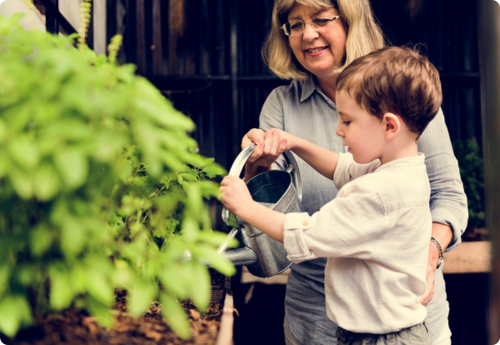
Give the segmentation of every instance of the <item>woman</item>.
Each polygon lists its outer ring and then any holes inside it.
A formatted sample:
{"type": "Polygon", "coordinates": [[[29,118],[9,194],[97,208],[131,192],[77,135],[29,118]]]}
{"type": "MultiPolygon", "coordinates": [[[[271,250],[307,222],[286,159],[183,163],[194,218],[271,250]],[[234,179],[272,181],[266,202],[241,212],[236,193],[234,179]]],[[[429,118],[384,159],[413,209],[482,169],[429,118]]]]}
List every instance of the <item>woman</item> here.
{"type": "MultiPolygon", "coordinates": [[[[260,129],[251,129],[242,140],[242,148],[254,141],[258,145],[246,165],[245,179],[270,169],[272,163],[282,164],[278,159],[283,150],[277,137],[265,134],[266,129],[279,128],[336,152],[345,152],[341,138],[331,140],[338,122],[335,100],[335,89],[336,75],[353,60],[383,46],[384,42],[382,33],[375,21],[368,0],[276,0],[273,9],[271,31],[263,48],[263,56],[268,66],[279,78],[292,79],[291,85],[276,88],[267,99],[260,114],[260,129]]],[[[419,150],[424,153],[432,191],[430,204],[433,218],[433,241],[429,240],[428,292],[421,302],[427,306],[428,315],[426,321],[434,344],[451,344],[450,333],[447,319],[449,310],[442,271],[440,251],[458,246],[468,215],[465,195],[442,112],[440,111],[419,139],[419,150]]],[[[285,335],[287,344],[336,344],[336,325],[326,317],[324,290],[324,267],[326,260],[319,259],[292,266],[288,280],[285,301],[285,335]]],[[[337,195],[337,191],[330,180],[323,177],[297,157],[303,185],[303,205],[306,211],[312,214],[337,195]]]]}

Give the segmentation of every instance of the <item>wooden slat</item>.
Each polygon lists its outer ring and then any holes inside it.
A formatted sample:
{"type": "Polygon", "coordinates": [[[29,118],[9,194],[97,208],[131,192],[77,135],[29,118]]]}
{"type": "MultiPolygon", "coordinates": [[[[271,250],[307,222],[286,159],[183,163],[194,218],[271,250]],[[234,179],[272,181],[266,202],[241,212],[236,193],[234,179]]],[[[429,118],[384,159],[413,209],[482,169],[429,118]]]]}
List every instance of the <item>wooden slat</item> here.
{"type": "Polygon", "coordinates": [[[146,53],[145,34],[146,30],[145,23],[145,16],[144,1],[136,1],[136,26],[135,30],[137,50],[136,52],[137,60],[137,64],[139,72],[145,74],[146,72],[146,53]]]}
{"type": "Polygon", "coordinates": [[[488,241],[477,241],[475,242],[463,242],[454,250],[445,253],[445,257],[443,269],[443,273],[485,273],[491,271],[491,243],[488,241]]]}
{"type": "Polygon", "coordinates": [[[160,75],[162,71],[162,36],[161,13],[161,0],[153,0],[152,14],[153,20],[153,29],[152,27],[153,39],[152,56],[153,64],[153,75],[160,75]]]}
{"type": "Polygon", "coordinates": [[[223,312],[221,320],[220,327],[216,342],[216,345],[233,345],[233,334],[234,312],[234,306],[233,297],[231,293],[226,293],[223,309],[223,312]]]}

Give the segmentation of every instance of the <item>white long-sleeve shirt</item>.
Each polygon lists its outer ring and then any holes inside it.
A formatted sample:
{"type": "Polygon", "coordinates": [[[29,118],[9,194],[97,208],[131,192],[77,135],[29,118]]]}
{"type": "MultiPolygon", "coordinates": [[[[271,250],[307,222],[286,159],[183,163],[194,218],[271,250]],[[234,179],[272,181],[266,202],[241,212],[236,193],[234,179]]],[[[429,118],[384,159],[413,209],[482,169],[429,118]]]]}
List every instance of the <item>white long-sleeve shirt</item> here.
{"type": "Polygon", "coordinates": [[[419,303],[426,289],[426,269],[432,226],[432,219],[429,205],[430,187],[423,155],[400,159],[382,165],[377,161],[367,165],[360,165],[353,162],[351,154],[340,154],[333,181],[339,190],[338,196],[311,216],[306,213],[291,213],[286,215],[284,227],[284,244],[290,260],[296,263],[326,256],[325,281],[326,309],[329,318],[343,328],[352,332],[381,334],[393,332],[422,322],[426,316],[426,308],[419,303]]]}

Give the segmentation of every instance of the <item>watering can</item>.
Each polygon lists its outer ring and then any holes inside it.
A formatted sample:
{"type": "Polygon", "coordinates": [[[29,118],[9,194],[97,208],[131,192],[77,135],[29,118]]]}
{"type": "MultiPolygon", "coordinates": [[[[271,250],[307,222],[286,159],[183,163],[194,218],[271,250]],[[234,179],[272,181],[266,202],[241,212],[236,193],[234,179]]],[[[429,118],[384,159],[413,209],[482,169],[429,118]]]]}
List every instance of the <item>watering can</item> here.
{"type": "MultiPolygon", "coordinates": [[[[222,253],[236,265],[245,265],[250,273],[258,277],[267,278],[278,274],[284,271],[293,264],[288,260],[283,244],[273,239],[254,227],[237,217],[224,207],[222,211],[222,220],[233,229],[228,233],[226,241],[219,247],[218,252],[222,253]],[[227,250],[228,243],[231,238],[237,238],[242,246],[236,249],[227,250]]],[[[252,197],[255,201],[281,213],[298,212],[303,212],[301,201],[302,197],[301,179],[296,161],[290,151],[286,151],[282,154],[287,162],[287,170],[272,170],[256,175],[246,183],[252,197]]],[[[239,153],[228,174],[239,177],[247,160],[253,152],[257,145],[251,144],[239,153]]]]}

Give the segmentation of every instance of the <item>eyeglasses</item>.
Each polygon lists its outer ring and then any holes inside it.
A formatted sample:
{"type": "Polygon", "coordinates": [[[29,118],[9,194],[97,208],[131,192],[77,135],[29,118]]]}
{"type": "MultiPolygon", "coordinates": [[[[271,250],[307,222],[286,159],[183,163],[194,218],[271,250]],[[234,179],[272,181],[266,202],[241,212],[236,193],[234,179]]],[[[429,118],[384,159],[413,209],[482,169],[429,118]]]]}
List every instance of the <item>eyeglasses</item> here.
{"type": "Polygon", "coordinates": [[[340,15],[329,18],[313,18],[311,21],[307,22],[300,20],[292,22],[288,22],[282,25],[281,28],[287,36],[295,36],[302,35],[305,29],[305,24],[309,24],[316,29],[321,27],[325,27],[328,23],[334,21],[340,17],[340,15]]]}

